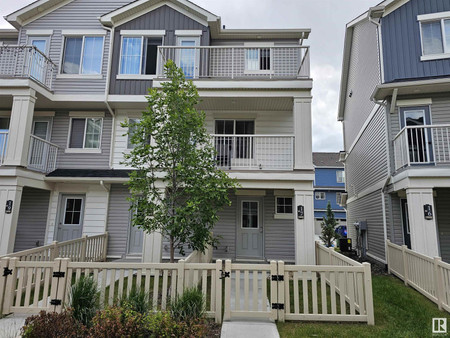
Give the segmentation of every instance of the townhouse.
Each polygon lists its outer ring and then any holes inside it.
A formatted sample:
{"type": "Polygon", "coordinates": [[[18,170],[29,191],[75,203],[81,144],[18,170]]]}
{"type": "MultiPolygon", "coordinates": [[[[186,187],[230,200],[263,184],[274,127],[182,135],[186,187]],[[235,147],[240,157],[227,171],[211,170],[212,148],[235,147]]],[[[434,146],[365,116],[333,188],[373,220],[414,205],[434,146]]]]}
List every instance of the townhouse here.
{"type": "Polygon", "coordinates": [[[345,163],[349,232],[360,250],[381,261],[385,262],[385,246],[386,238],[397,244],[404,244],[416,251],[431,256],[441,256],[444,261],[450,261],[450,228],[449,207],[450,197],[449,94],[450,56],[449,52],[450,2],[435,0],[387,0],[369,10],[348,24],[346,32],[339,110],[339,120],[343,122],[345,152],[341,153],[345,163]]]}
{"type": "Polygon", "coordinates": [[[201,99],[198,109],[206,111],[207,128],[217,149],[217,164],[238,180],[242,187],[231,196],[232,206],[222,211],[213,233],[222,237],[213,257],[250,261],[277,259],[314,265],[314,227],[313,192],[314,170],[312,160],[311,121],[312,80],[310,76],[309,47],[305,45],[310,29],[225,29],[219,17],[187,0],[96,0],[39,0],[7,16],[6,20],[17,29],[17,39],[13,42],[6,32],[0,46],[0,206],[1,254],[74,238],[108,232],[108,259],[136,259],[151,263],[169,256],[168,244],[158,233],[146,234],[131,225],[126,182],[131,169],[123,165],[123,154],[133,148],[121,123],[128,119],[138,119],[146,106],[146,94],[149,87],[159,88],[164,81],[163,64],[170,59],[174,60],[198,88],[201,99]]]}

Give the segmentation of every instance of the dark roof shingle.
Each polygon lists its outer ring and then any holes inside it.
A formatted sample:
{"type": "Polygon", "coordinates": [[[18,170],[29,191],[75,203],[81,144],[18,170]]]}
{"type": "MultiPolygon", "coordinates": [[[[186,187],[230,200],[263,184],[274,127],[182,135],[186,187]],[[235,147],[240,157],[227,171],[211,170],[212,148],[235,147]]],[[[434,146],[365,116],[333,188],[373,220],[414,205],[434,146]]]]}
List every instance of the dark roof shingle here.
{"type": "Polygon", "coordinates": [[[339,161],[339,158],[340,154],[338,153],[318,152],[314,152],[316,153],[313,153],[313,164],[317,167],[344,167],[343,163],[339,161]]]}

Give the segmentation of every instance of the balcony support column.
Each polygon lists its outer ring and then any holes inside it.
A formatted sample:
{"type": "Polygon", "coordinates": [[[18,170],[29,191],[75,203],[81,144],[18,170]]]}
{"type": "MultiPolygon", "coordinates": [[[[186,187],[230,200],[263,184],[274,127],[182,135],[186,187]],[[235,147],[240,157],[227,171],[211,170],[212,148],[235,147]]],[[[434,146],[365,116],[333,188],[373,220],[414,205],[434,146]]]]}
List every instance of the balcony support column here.
{"type": "Polygon", "coordinates": [[[20,186],[16,186],[0,185],[0,256],[13,252],[15,241],[18,220],[23,188],[20,186]],[[6,206],[10,206],[12,202],[12,209],[7,211],[6,206]]]}
{"type": "Polygon", "coordinates": [[[315,231],[313,191],[311,187],[311,190],[295,190],[294,207],[295,208],[294,213],[295,218],[294,221],[295,247],[295,264],[300,265],[315,265],[315,231]],[[298,208],[302,205],[304,213],[303,218],[299,217],[298,212],[298,208]]]}
{"type": "Polygon", "coordinates": [[[14,95],[11,116],[5,161],[3,165],[10,166],[19,166],[26,167],[27,165],[28,155],[34,110],[36,99],[34,90],[30,90],[29,95],[14,95]]]}
{"type": "Polygon", "coordinates": [[[310,96],[305,98],[294,98],[293,110],[295,142],[294,145],[294,169],[301,170],[313,170],[312,155],[312,125],[311,106],[312,100],[310,96]]]}

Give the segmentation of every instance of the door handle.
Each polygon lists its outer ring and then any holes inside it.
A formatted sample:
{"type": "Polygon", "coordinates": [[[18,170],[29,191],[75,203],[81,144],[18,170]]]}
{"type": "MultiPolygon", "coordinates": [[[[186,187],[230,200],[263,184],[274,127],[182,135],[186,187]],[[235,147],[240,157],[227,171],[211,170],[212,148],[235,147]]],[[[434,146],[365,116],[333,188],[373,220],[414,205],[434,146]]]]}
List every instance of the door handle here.
{"type": "Polygon", "coordinates": [[[263,233],[263,228],[260,228],[259,232],[262,233],[263,233]]]}

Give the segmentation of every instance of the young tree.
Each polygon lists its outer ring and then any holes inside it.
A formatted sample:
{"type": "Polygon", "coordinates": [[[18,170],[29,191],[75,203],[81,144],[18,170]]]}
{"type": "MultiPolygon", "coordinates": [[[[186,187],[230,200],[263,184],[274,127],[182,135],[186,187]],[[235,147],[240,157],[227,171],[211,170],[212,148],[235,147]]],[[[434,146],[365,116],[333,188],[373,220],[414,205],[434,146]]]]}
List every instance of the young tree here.
{"type": "Polygon", "coordinates": [[[194,109],[200,98],[192,81],[186,81],[183,72],[172,60],[165,65],[165,73],[168,80],[162,84],[162,89],[150,89],[147,98],[149,107],[143,113],[141,119],[133,124],[128,121],[122,125],[129,128],[128,136],[135,149],[124,155],[125,163],[136,170],[131,173],[128,184],[131,194],[130,200],[133,213],[132,224],[149,233],[157,231],[170,240],[170,261],[174,262],[175,249],[179,249],[180,253],[184,254],[182,246],[186,244],[194,250],[204,252],[208,245],[217,245],[219,239],[212,235],[211,231],[218,219],[217,212],[226,206],[232,205],[227,195],[237,187],[237,183],[216,166],[216,151],[211,137],[205,127],[205,113],[194,109]]]}
{"type": "Polygon", "coordinates": [[[322,232],[320,238],[323,242],[325,246],[329,247],[333,246],[332,245],[333,240],[338,239],[339,235],[335,233],[335,229],[337,225],[337,222],[335,218],[334,219],[334,214],[331,207],[331,203],[329,201],[327,205],[326,216],[323,218],[323,222],[321,224],[322,232]]]}

